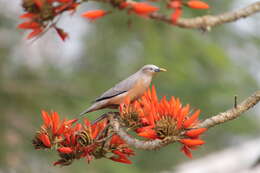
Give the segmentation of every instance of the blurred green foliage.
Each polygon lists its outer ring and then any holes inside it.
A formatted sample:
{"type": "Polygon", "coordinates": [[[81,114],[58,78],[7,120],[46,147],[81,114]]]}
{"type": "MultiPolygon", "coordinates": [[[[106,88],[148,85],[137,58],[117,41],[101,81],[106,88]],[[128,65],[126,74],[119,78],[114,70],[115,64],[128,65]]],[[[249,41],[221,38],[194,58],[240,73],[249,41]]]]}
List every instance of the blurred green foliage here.
{"type": "MultiPolygon", "coordinates": [[[[159,74],[153,82],[160,96],[165,95],[169,97],[173,95],[181,98],[183,104],[189,103],[194,107],[202,110],[201,119],[208,117],[232,107],[234,95],[238,95],[239,101],[249,95],[259,87],[247,68],[236,63],[236,56],[231,59],[228,53],[225,42],[230,44],[234,43],[242,47],[250,41],[256,46],[260,45],[259,38],[250,38],[233,33],[231,27],[222,26],[214,29],[209,33],[201,33],[201,31],[180,29],[160,22],[146,20],[120,13],[116,13],[92,24],[90,30],[84,37],[84,51],[71,66],[69,71],[47,60],[43,61],[38,68],[33,68],[21,61],[16,62],[12,52],[21,37],[16,36],[6,44],[0,43],[0,101],[1,117],[0,136],[3,140],[0,144],[0,171],[28,173],[41,172],[61,172],[65,173],[74,172],[123,172],[127,173],[156,172],[166,170],[188,159],[179,151],[180,145],[174,144],[157,151],[137,151],[137,155],[132,158],[134,164],[130,165],[119,164],[108,160],[101,160],[93,161],[89,166],[84,160],[73,163],[70,167],[56,168],[50,165],[57,157],[53,154],[34,150],[31,144],[32,137],[41,124],[40,109],[55,110],[63,117],[73,117],[89,106],[91,101],[101,93],[140,68],[145,64],[154,64],[169,69],[167,73],[159,74]]],[[[248,136],[253,138],[260,130],[252,116],[244,116],[239,119],[212,129],[204,137],[208,143],[194,152],[195,158],[202,157],[212,151],[225,148],[230,142],[231,136],[248,136]]],[[[15,24],[3,18],[0,22],[0,29],[7,28],[16,33],[15,24]]],[[[232,1],[215,2],[212,11],[223,10],[223,5],[227,10],[232,1]]],[[[95,119],[102,111],[89,114],[89,119],[95,119]]],[[[43,55],[43,59],[47,58],[43,55]]]]}

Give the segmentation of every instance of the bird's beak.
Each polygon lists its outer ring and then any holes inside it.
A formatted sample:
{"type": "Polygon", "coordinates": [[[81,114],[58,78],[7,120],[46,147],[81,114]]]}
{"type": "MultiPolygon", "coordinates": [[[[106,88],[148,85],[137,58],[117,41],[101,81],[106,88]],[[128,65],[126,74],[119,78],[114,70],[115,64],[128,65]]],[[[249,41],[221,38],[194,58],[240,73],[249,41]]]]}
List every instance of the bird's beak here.
{"type": "Polygon", "coordinates": [[[166,72],[167,70],[163,68],[159,68],[159,72],[166,72]]]}

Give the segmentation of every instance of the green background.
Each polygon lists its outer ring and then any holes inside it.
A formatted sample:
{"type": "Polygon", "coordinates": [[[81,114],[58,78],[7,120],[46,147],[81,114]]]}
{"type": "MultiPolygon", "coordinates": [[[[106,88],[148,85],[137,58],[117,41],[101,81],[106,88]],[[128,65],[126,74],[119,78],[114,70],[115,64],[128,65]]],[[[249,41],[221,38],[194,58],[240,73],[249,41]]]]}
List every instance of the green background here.
{"type": "MultiPolygon", "coordinates": [[[[214,28],[208,33],[204,33],[198,30],[181,29],[161,22],[148,20],[121,12],[117,12],[92,23],[81,20],[87,27],[86,31],[82,30],[79,38],[71,36],[67,42],[62,43],[53,31],[31,44],[24,40],[24,34],[15,26],[22,21],[17,18],[22,13],[22,9],[6,8],[0,5],[0,114],[0,139],[0,172],[38,173],[102,172],[148,173],[167,170],[180,164],[189,161],[180,151],[180,146],[176,143],[156,151],[136,151],[137,155],[132,157],[133,165],[122,164],[103,159],[94,161],[89,164],[83,159],[75,162],[70,166],[61,168],[52,166],[52,162],[58,158],[54,152],[37,151],[33,149],[31,142],[35,132],[40,126],[42,122],[40,114],[41,109],[57,111],[62,117],[72,118],[90,105],[91,101],[101,93],[137,70],[145,64],[154,64],[167,69],[166,73],[159,74],[153,81],[159,96],[176,96],[181,98],[183,104],[191,104],[193,108],[198,108],[202,110],[201,117],[202,119],[212,116],[233,106],[234,96],[237,95],[239,102],[259,88],[259,73],[260,39],[257,24],[253,24],[259,16],[254,16],[234,24],[227,24],[214,28]],[[78,39],[82,48],[78,53],[74,48],[69,49],[74,56],[70,57],[69,63],[64,63],[64,46],[72,44],[74,39],[78,39]],[[38,50],[38,60],[32,52],[38,50]],[[52,52],[56,56],[50,57],[48,52],[52,52]],[[46,39],[50,45],[44,47],[46,39]],[[37,45],[44,46],[39,48],[34,50],[37,45]]],[[[209,130],[203,137],[207,142],[204,146],[193,152],[195,160],[211,153],[219,151],[235,144],[231,141],[245,141],[259,137],[259,117],[255,110],[248,112],[240,118],[209,130]]],[[[206,14],[217,14],[232,9],[241,7],[248,3],[240,4],[232,0],[212,1],[208,0],[213,9],[206,11],[198,11],[185,9],[184,17],[188,17],[206,14]]],[[[70,24],[64,23],[64,30],[68,29],[74,25],[78,25],[77,21],[72,20],[70,24]]],[[[80,10],[94,9],[97,4],[84,5],[80,10]]],[[[101,111],[89,114],[90,119],[94,119],[103,112],[101,111]]],[[[73,18],[80,18],[79,13],[72,17],[68,16],[68,21],[73,18]]],[[[8,5],[8,3],[1,0],[2,4],[8,5]]],[[[111,7],[101,6],[107,9],[111,7]]]]}

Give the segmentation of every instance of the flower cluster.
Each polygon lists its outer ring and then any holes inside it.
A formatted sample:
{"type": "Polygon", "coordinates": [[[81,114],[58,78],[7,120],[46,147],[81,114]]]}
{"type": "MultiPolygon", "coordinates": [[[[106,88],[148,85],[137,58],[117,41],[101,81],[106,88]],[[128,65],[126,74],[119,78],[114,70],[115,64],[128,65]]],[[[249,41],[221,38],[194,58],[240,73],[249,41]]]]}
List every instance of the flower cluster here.
{"type": "Polygon", "coordinates": [[[190,8],[197,9],[208,9],[209,7],[210,6],[206,3],[202,1],[198,0],[189,0],[186,2],[182,0],[172,0],[168,2],[168,8],[172,8],[174,10],[171,16],[171,18],[174,25],[180,17],[181,17],[182,13],[183,6],[186,6],[190,8]]]}
{"type": "MultiPolygon", "coordinates": [[[[158,11],[160,9],[159,8],[150,4],[146,2],[138,2],[127,0],[125,1],[114,1],[118,3],[112,3],[113,6],[122,10],[127,10],[129,14],[134,13],[138,15],[138,16],[149,17],[150,14],[158,11]]],[[[171,1],[166,1],[167,3],[167,7],[173,9],[174,11],[171,16],[172,22],[174,25],[180,17],[182,13],[182,8],[186,6],[187,7],[195,9],[208,9],[209,5],[206,3],[199,0],[190,0],[186,1],[182,0],[169,0],[171,1]]],[[[103,10],[90,10],[92,11],[85,12],[82,16],[90,20],[94,20],[102,17],[109,13],[111,13],[103,10]]]]}
{"type": "Polygon", "coordinates": [[[159,139],[164,139],[169,137],[174,139],[179,142],[183,145],[182,150],[187,156],[191,158],[192,156],[191,150],[195,149],[199,146],[206,143],[198,137],[208,129],[204,128],[196,128],[196,126],[199,122],[198,117],[200,113],[200,110],[197,110],[193,113],[190,112],[190,105],[183,106],[178,98],[171,97],[168,101],[165,96],[160,100],[158,99],[154,85],[150,91],[150,89],[146,92],[142,98],[132,103],[127,98],[124,103],[120,105],[120,115],[123,125],[128,127],[135,131],[138,135],[145,138],[150,140],[159,139]]]}
{"type": "Polygon", "coordinates": [[[105,158],[122,163],[131,164],[131,161],[127,158],[135,154],[120,137],[110,132],[111,131],[109,128],[107,119],[92,125],[90,123],[86,118],[83,124],[77,123],[78,119],[68,120],[60,120],[59,116],[56,111],[50,114],[42,110],[42,116],[44,123],[36,134],[33,140],[33,144],[36,149],[52,149],[57,151],[60,158],[54,165],[69,165],[76,159],[86,158],[88,162],[94,159],[105,158]]]}
{"type": "MultiPolygon", "coordinates": [[[[27,20],[17,26],[21,29],[32,30],[27,37],[29,39],[39,36],[44,33],[50,28],[54,28],[59,36],[63,41],[67,39],[68,34],[60,28],[56,26],[60,16],[65,12],[71,12],[72,15],[75,12],[77,7],[82,3],[88,0],[23,0],[22,6],[23,6],[25,13],[19,17],[27,20]]],[[[129,15],[133,13],[143,17],[149,18],[151,14],[158,11],[159,7],[154,6],[147,2],[138,2],[130,0],[108,0],[110,1],[102,0],[97,2],[109,3],[112,7],[117,9],[127,11],[129,15]]],[[[171,16],[172,24],[176,24],[177,20],[181,17],[183,7],[187,7],[195,9],[208,9],[209,5],[206,3],[199,0],[169,0],[167,1],[163,1],[167,7],[173,10],[173,12],[171,16]]],[[[83,17],[88,19],[92,21],[100,18],[104,16],[112,13],[112,11],[100,10],[91,10],[86,12],[82,14],[83,17]]],[[[151,0],[149,1],[155,1],[151,0]]]]}
{"type": "Polygon", "coordinates": [[[23,29],[31,30],[31,31],[27,37],[29,39],[33,38],[40,35],[44,33],[44,31],[50,28],[54,28],[55,29],[57,33],[63,41],[67,39],[68,35],[68,34],[58,27],[56,25],[58,18],[63,13],[67,11],[74,13],[76,9],[76,8],[81,2],[77,0],[23,0],[22,6],[24,9],[25,13],[20,16],[21,17],[19,18],[26,19],[26,21],[18,25],[18,28],[23,29]]]}

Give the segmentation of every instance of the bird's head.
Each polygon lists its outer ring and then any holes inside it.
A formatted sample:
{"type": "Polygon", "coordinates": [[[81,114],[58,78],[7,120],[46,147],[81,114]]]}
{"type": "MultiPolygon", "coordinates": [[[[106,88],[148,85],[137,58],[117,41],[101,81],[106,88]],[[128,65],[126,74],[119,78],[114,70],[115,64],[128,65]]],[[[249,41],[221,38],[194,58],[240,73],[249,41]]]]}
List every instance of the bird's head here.
{"type": "Polygon", "coordinates": [[[150,65],[146,65],[141,68],[141,72],[147,75],[153,76],[154,75],[158,73],[159,72],[163,72],[168,71],[166,69],[157,67],[158,66],[152,65],[148,64],[150,65]]]}

